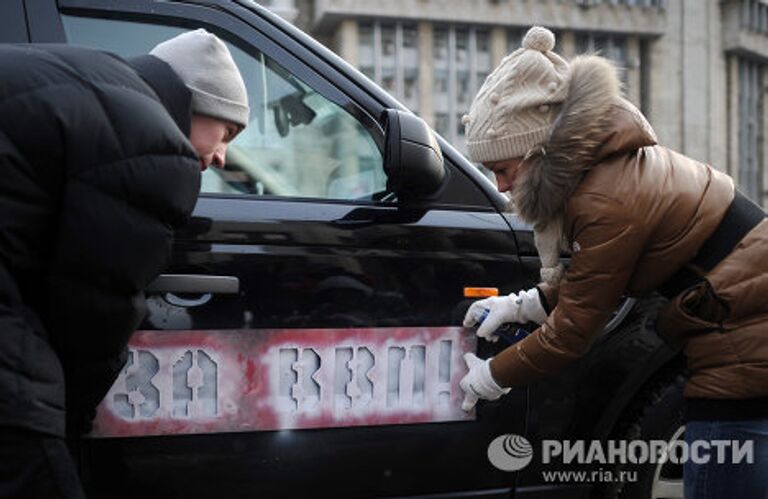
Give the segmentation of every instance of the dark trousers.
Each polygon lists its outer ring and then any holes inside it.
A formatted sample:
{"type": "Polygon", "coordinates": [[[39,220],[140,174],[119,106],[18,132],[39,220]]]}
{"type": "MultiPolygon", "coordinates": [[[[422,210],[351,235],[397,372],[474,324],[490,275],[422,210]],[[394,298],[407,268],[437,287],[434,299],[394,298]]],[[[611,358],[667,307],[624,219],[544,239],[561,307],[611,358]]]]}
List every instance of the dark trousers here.
{"type": "Polygon", "coordinates": [[[14,428],[0,427],[0,499],[18,498],[43,499],[85,499],[84,493],[78,477],[74,461],[63,439],[36,432],[14,428]]]}

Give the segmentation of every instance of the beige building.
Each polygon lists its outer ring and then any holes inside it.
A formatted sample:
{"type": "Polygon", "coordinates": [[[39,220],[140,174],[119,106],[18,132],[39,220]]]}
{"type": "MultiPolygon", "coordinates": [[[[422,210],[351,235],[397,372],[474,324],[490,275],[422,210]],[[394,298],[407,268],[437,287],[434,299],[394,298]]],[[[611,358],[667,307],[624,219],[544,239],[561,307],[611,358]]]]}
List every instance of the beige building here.
{"type": "Polygon", "coordinates": [[[567,58],[586,51],[597,51],[617,62],[621,69],[627,97],[647,114],[659,137],[661,143],[730,173],[745,194],[768,206],[768,141],[765,137],[768,122],[768,0],[294,0],[271,0],[271,7],[326,44],[416,112],[459,149],[465,149],[461,120],[481,82],[506,54],[517,48],[527,27],[536,23],[552,29],[557,35],[557,50],[567,58]]]}

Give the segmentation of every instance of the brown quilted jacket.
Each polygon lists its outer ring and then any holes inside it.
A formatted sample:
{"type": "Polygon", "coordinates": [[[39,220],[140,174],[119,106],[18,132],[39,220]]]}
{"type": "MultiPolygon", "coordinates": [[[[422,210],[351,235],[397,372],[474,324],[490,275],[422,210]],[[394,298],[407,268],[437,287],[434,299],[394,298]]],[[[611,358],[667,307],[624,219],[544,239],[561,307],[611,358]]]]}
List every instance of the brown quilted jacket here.
{"type": "MultiPolygon", "coordinates": [[[[541,285],[553,310],[543,325],[524,340],[501,352],[491,363],[492,374],[501,386],[519,386],[556,372],[586,353],[624,294],[639,295],[651,292],[691,260],[720,221],[734,197],[734,184],[728,176],[694,160],[656,144],[655,134],[638,110],[619,97],[615,70],[601,58],[588,57],[572,61],[571,90],[549,142],[523,173],[512,195],[522,216],[540,229],[552,223],[562,223],[563,237],[571,252],[571,262],[559,286],[541,285]]],[[[662,314],[662,325],[667,336],[684,342],[692,374],[686,389],[686,397],[723,398],[746,398],[768,396],[768,225],[765,221],[748,234],[739,246],[707,276],[717,303],[725,302],[725,309],[703,328],[704,319],[680,320],[680,297],[669,304],[677,313],[662,314]]],[[[701,305],[700,293],[688,292],[688,302],[701,305]]],[[[707,315],[707,311],[690,311],[697,315],[707,315]]]]}

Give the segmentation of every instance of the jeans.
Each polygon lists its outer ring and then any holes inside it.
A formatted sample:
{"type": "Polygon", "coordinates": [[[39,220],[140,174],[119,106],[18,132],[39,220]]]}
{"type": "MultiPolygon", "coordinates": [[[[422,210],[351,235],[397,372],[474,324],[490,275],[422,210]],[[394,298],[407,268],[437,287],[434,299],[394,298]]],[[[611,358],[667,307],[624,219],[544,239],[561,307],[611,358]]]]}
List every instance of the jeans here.
{"type": "Polygon", "coordinates": [[[684,499],[768,499],[768,419],[745,421],[690,421],[686,424],[685,439],[691,452],[695,441],[707,441],[709,451],[701,454],[710,456],[706,463],[696,463],[690,458],[684,463],[684,499]],[[740,455],[733,456],[732,451],[739,448],[746,449],[745,443],[752,440],[754,462],[750,464],[743,457],[737,465],[732,461],[740,455]],[[717,446],[710,444],[717,440],[726,441],[737,441],[737,447],[722,446],[724,459],[719,459],[717,446]]]}

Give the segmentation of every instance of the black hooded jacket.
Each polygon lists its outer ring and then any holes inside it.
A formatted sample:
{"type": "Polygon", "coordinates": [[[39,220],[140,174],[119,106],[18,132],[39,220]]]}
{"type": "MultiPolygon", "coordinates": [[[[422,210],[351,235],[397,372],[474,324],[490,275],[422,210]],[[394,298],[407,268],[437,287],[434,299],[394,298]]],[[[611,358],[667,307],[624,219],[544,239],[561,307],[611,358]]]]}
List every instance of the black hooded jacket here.
{"type": "Polygon", "coordinates": [[[65,435],[65,413],[71,424],[87,421],[126,361],[126,343],[146,312],[143,290],[168,263],[175,228],[186,222],[196,202],[200,181],[199,160],[187,138],[191,126],[190,93],[169,65],[149,55],[129,63],[111,54],[72,46],[0,45],[0,426],[20,427],[59,436],[65,435]]]}

